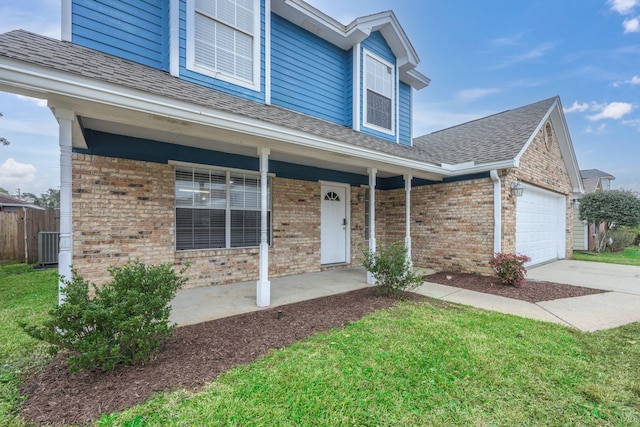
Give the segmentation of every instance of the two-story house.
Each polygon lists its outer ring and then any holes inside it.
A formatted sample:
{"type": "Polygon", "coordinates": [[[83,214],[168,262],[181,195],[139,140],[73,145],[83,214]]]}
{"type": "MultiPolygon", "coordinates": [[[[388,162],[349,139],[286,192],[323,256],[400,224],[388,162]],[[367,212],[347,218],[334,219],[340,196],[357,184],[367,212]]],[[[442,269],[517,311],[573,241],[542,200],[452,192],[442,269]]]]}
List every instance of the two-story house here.
{"type": "MultiPolygon", "coordinates": [[[[579,210],[577,207],[574,212],[573,250],[596,250],[596,238],[595,240],[596,229],[595,224],[589,224],[585,221],[581,221],[579,217],[579,210]]],[[[615,180],[614,176],[606,172],[596,169],[579,170],[585,193],[589,193],[607,191],[611,190],[611,181],[615,180]]],[[[605,224],[600,224],[600,231],[604,232],[605,224]]],[[[579,204],[579,198],[575,201],[579,204]]]]}
{"type": "Polygon", "coordinates": [[[488,273],[488,258],[495,252],[525,252],[538,262],[570,256],[572,193],[582,191],[577,165],[559,99],[552,98],[418,138],[412,136],[414,92],[428,86],[430,80],[418,70],[419,56],[392,11],[364,16],[344,25],[301,0],[163,0],[158,2],[62,0],[62,41],[18,30],[0,35],[0,90],[46,99],[60,125],[61,203],[60,273],[69,277],[71,264],[86,278],[99,283],[108,278],[106,267],[137,256],[144,262],[188,262],[191,287],[252,280],[257,282],[257,305],[269,305],[270,278],[357,264],[360,246],[404,240],[416,266],[488,273]]]}

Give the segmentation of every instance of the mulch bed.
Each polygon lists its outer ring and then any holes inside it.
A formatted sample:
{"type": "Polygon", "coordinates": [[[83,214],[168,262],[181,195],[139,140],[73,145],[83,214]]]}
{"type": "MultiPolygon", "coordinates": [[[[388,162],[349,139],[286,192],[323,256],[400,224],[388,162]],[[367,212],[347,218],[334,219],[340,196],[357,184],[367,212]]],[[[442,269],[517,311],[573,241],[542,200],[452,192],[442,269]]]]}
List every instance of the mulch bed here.
{"type": "MultiPolygon", "coordinates": [[[[174,337],[165,343],[156,353],[155,358],[144,366],[122,367],[110,372],[86,371],[74,374],[69,373],[65,354],[60,354],[38,374],[24,384],[22,393],[28,397],[23,406],[22,415],[36,424],[47,424],[56,425],[88,422],[97,418],[102,414],[115,412],[145,401],[152,393],[178,387],[196,391],[222,373],[234,367],[252,362],[272,349],[282,347],[329,328],[340,328],[377,310],[396,305],[396,300],[376,296],[372,287],[335,295],[178,328],[174,337]]],[[[404,293],[403,299],[418,299],[422,297],[412,293],[404,293]]]]}
{"type": "Polygon", "coordinates": [[[544,301],[602,293],[607,291],[591,288],[527,279],[526,284],[520,287],[509,286],[505,286],[497,282],[495,277],[477,275],[473,274],[453,273],[442,272],[435,274],[424,276],[425,281],[461,288],[469,290],[492,294],[534,303],[544,301]]]}
{"type": "MultiPolygon", "coordinates": [[[[211,321],[177,328],[175,335],[156,352],[155,358],[144,366],[120,367],[111,372],[87,371],[74,374],[69,373],[65,353],[60,353],[39,373],[24,384],[22,393],[28,397],[23,406],[22,415],[33,423],[53,425],[86,423],[97,418],[102,414],[116,412],[145,401],[152,393],[175,388],[197,391],[222,373],[234,367],[252,362],[272,349],[280,348],[330,328],[340,328],[377,310],[394,306],[397,300],[375,296],[373,287],[211,321]]],[[[525,286],[518,288],[505,286],[495,283],[495,278],[469,274],[438,273],[424,277],[427,281],[534,302],[599,293],[604,291],[561,284],[528,280],[525,286]]],[[[404,299],[426,298],[412,293],[404,293],[404,299]]]]}

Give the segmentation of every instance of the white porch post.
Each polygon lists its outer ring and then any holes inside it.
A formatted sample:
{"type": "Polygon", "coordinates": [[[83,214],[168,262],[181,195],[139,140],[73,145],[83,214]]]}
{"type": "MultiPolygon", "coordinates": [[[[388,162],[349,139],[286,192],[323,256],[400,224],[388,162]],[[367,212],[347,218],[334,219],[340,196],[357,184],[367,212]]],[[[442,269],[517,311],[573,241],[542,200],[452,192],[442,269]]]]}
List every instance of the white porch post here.
{"type": "MultiPolygon", "coordinates": [[[[375,224],[375,195],[376,179],[377,169],[373,168],[368,168],[369,180],[369,191],[370,195],[369,200],[369,228],[370,232],[369,239],[369,250],[374,253],[376,252],[375,224]]],[[[374,285],[376,282],[375,278],[372,276],[370,272],[367,272],[367,283],[370,285],[374,285]]]]}
{"type": "Polygon", "coordinates": [[[59,283],[58,301],[61,305],[65,300],[65,296],[62,292],[64,288],[64,284],[61,279],[64,278],[70,280],[72,276],[71,270],[72,262],[72,172],[71,168],[72,136],[72,125],[74,118],[74,112],[69,110],[59,109],[55,108],[54,113],[59,125],[60,167],[60,232],[59,247],[58,270],[60,278],[59,283]]]}
{"type": "Polygon", "coordinates": [[[257,282],[256,299],[256,304],[260,307],[265,307],[270,305],[270,282],[268,279],[268,225],[268,200],[267,195],[268,189],[267,185],[268,159],[270,152],[269,148],[259,148],[258,153],[260,157],[260,173],[261,195],[261,231],[259,279],[257,282]]]}
{"type": "Polygon", "coordinates": [[[405,246],[407,250],[407,259],[409,263],[412,263],[411,242],[410,228],[411,198],[410,200],[412,175],[408,174],[404,174],[405,188],[405,220],[406,224],[405,227],[406,231],[405,238],[405,246]]]}

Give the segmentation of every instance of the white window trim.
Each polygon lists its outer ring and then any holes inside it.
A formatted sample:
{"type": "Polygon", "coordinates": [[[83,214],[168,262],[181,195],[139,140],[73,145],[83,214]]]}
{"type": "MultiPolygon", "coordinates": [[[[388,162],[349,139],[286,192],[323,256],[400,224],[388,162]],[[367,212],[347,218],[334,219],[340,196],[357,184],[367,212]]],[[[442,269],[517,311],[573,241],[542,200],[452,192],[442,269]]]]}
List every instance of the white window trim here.
{"type": "Polygon", "coordinates": [[[260,0],[253,0],[255,13],[253,26],[254,30],[253,39],[253,81],[248,81],[212,68],[195,64],[195,0],[187,0],[186,5],[186,67],[187,69],[213,78],[256,91],[260,91],[261,72],[261,47],[260,43],[261,39],[261,7],[260,0]]]}
{"type": "MultiPolygon", "coordinates": [[[[234,173],[238,173],[260,177],[260,172],[234,168],[228,168],[178,161],[169,160],[168,164],[174,165],[174,192],[176,183],[175,172],[176,168],[191,168],[205,170],[212,172],[224,173],[226,186],[226,203],[225,210],[228,214],[232,210],[230,198],[230,175],[234,173]]],[[[177,237],[174,241],[174,251],[179,252],[237,250],[240,249],[250,249],[259,248],[259,246],[231,246],[231,215],[225,215],[225,247],[217,248],[177,249],[177,237]]],[[[272,193],[272,197],[268,199],[268,204],[267,211],[271,213],[271,221],[269,225],[269,247],[273,242],[273,222],[272,193]]],[[[179,208],[189,208],[185,206],[178,206],[174,200],[174,211],[179,208]]],[[[275,175],[275,174],[267,174],[270,182],[275,175]]],[[[175,217],[174,219],[174,234],[177,233],[175,217]]],[[[213,209],[205,207],[193,207],[193,209],[213,209]]],[[[249,211],[260,211],[260,209],[242,209],[249,211]]],[[[273,186],[271,185],[271,194],[273,191],[273,186]]]]}
{"type": "Polygon", "coordinates": [[[363,49],[362,72],[363,77],[362,92],[363,105],[362,112],[362,121],[364,126],[370,129],[390,135],[395,136],[397,99],[398,98],[397,89],[398,85],[396,79],[397,74],[395,66],[389,62],[377,55],[367,49],[363,49]],[[371,123],[367,121],[368,102],[367,91],[367,81],[366,56],[369,56],[373,59],[382,63],[391,68],[392,72],[391,80],[392,84],[391,115],[391,129],[387,129],[371,123]]]}

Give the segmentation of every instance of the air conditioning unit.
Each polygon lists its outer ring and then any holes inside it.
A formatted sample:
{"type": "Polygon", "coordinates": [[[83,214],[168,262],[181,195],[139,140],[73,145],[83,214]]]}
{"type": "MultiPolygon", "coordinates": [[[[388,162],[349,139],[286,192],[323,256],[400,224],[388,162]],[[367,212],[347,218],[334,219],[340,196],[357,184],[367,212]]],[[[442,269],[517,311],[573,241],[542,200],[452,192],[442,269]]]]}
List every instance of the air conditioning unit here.
{"type": "Polygon", "coordinates": [[[38,264],[42,266],[47,265],[58,264],[59,242],[59,232],[38,232],[38,264]]]}

